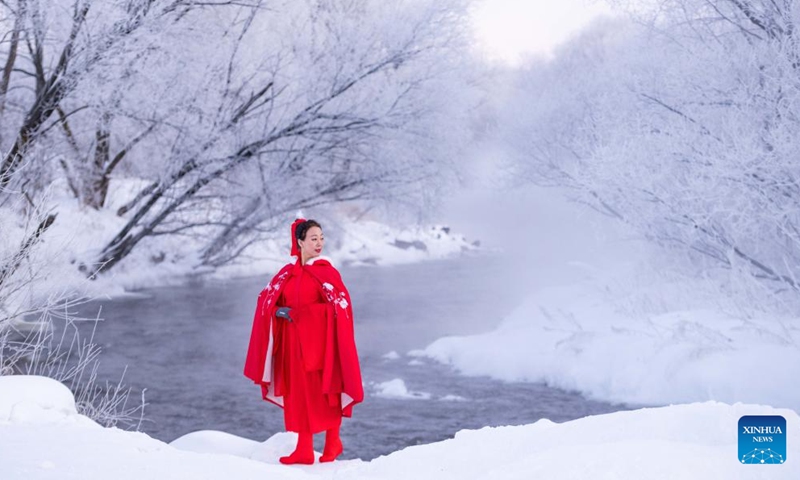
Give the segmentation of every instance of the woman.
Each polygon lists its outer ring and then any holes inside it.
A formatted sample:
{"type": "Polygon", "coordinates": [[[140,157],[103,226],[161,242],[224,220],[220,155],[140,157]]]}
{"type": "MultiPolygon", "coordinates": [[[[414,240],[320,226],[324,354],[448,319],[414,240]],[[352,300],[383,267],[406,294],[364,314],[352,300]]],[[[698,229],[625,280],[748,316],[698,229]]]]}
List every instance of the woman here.
{"type": "Polygon", "coordinates": [[[291,455],[279,459],[284,464],[310,464],[314,463],[313,434],[326,431],[325,444],[321,462],[332,462],[343,450],[339,432],[342,416],[351,417],[353,406],[363,400],[363,388],[353,330],[353,316],[349,294],[338,272],[329,260],[321,255],[324,239],[320,224],[313,220],[298,219],[292,225],[292,255],[297,257],[296,262],[283,267],[259,296],[244,371],[245,376],[261,385],[263,398],[283,408],[286,431],[298,432],[297,446],[291,455]]]}

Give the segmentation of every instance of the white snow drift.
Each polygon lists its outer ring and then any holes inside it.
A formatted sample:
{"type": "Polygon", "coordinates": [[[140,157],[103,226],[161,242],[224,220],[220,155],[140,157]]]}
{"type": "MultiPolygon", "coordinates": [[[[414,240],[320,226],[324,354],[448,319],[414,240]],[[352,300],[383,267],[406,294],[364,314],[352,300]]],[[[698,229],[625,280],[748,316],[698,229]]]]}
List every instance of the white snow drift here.
{"type": "MultiPolygon", "coordinates": [[[[800,331],[778,318],[737,318],[667,290],[679,288],[660,282],[650,300],[667,303],[675,296],[675,304],[685,309],[660,308],[661,313],[623,311],[617,292],[611,300],[601,280],[593,279],[566,286],[546,288],[533,295],[493,331],[484,334],[440,338],[422,351],[408,352],[413,355],[424,355],[453,366],[464,375],[487,375],[501,380],[544,382],[552,386],[582,392],[596,399],[650,405],[716,400],[728,403],[743,402],[780,406],[800,411],[800,392],[794,380],[800,377],[800,331]]],[[[681,285],[681,292],[690,291],[699,284],[681,285]]]]}

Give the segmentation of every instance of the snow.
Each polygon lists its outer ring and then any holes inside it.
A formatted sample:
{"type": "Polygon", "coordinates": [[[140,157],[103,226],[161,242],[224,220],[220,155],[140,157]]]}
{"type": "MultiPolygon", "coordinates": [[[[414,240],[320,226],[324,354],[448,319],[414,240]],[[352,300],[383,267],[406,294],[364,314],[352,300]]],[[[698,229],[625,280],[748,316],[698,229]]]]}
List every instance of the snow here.
{"type": "Polygon", "coordinates": [[[397,351],[392,351],[388,352],[381,357],[385,359],[388,360],[396,360],[400,358],[400,356],[397,351]]]}
{"type": "Polygon", "coordinates": [[[781,406],[800,411],[800,389],[788,379],[800,378],[800,331],[793,327],[790,319],[781,319],[767,314],[745,318],[733,314],[734,309],[713,308],[694,299],[709,286],[684,279],[680,286],[661,282],[652,292],[647,285],[636,287],[638,298],[630,304],[660,303],[659,308],[624,308],[622,297],[608,281],[593,277],[573,284],[544,288],[532,295],[492,331],[476,335],[444,337],[434,342],[422,351],[411,351],[409,355],[428,357],[452,366],[461,373],[471,376],[485,375],[506,381],[543,382],[551,386],[582,392],[594,399],[649,405],[717,400],[729,403],[742,402],[781,406]]]}
{"type": "MultiPolygon", "coordinates": [[[[38,298],[78,291],[95,297],[117,297],[136,289],[185,284],[187,277],[201,275],[216,279],[272,274],[285,264],[295,260],[289,254],[289,224],[273,236],[252,244],[235,263],[218,268],[198,267],[204,239],[187,236],[162,236],[147,238],[117,265],[94,281],[90,281],[77,269],[80,264],[89,264],[96,259],[100,250],[125,224],[126,219],[118,217],[115,213],[118,208],[128,202],[142,186],[143,180],[132,178],[112,179],[106,208],[99,211],[77,205],[64,180],[51,183],[46,203],[58,211],[57,219],[47,232],[46,242],[40,243],[30,260],[40,267],[41,276],[33,293],[38,298]]],[[[381,223],[376,219],[354,219],[332,212],[317,219],[323,224],[327,239],[324,254],[332,259],[336,265],[353,265],[362,266],[403,264],[455,256],[478,248],[461,235],[452,232],[443,225],[416,226],[405,228],[394,227],[381,223]]],[[[0,253],[11,251],[29,234],[16,220],[16,214],[7,207],[0,207],[0,253]]],[[[11,298],[5,308],[13,310],[29,299],[11,298]]],[[[304,212],[313,216],[314,211],[304,212]]]]}
{"type": "Polygon", "coordinates": [[[336,253],[340,261],[357,265],[392,265],[412,263],[429,259],[445,258],[477,248],[462,235],[452,233],[447,227],[441,225],[421,226],[398,229],[373,221],[358,221],[342,224],[338,230],[344,233],[341,246],[336,253]]]}
{"type": "Polygon", "coordinates": [[[447,395],[440,397],[439,398],[440,401],[465,401],[468,400],[464,397],[457,395],[451,394],[447,394],[447,395]]]}
{"type": "Polygon", "coordinates": [[[293,434],[281,432],[260,443],[221,432],[197,431],[167,444],[140,433],[102,427],[75,412],[74,403],[61,384],[42,377],[4,377],[0,379],[0,462],[3,479],[157,479],[180,478],[211,479],[226,478],[249,479],[275,478],[298,479],[327,478],[380,479],[435,478],[440,479],[531,478],[564,479],[608,478],[645,480],[680,479],[792,479],[800,477],[800,443],[800,417],[792,410],[738,403],[730,405],[714,401],[597,415],[559,424],[544,419],[529,425],[460,430],[452,439],[426,445],[412,446],[368,462],[349,460],[306,466],[282,466],[276,458],[289,452],[295,443],[293,434]],[[787,462],[782,465],[741,465],[737,459],[737,423],[742,415],[783,415],[787,421],[787,462]],[[16,415],[22,411],[37,413],[33,415],[16,415]]]}
{"type": "Polygon", "coordinates": [[[14,394],[0,395],[0,422],[7,422],[25,421],[73,415],[77,414],[74,397],[71,391],[62,384],[45,377],[31,376],[0,376],[0,392],[10,392],[14,394]],[[35,411],[37,415],[30,414],[35,411]]]}
{"type": "Polygon", "coordinates": [[[427,392],[410,391],[403,380],[399,378],[396,378],[388,381],[375,384],[374,388],[376,396],[385,398],[406,399],[421,399],[426,400],[431,398],[431,394],[427,392]]]}
{"type": "Polygon", "coordinates": [[[205,430],[187,434],[171,442],[170,445],[181,450],[204,454],[227,454],[260,461],[266,463],[279,464],[278,458],[294,450],[297,440],[297,434],[292,432],[280,432],[273,435],[264,442],[258,442],[233,435],[225,432],[205,430]]]}

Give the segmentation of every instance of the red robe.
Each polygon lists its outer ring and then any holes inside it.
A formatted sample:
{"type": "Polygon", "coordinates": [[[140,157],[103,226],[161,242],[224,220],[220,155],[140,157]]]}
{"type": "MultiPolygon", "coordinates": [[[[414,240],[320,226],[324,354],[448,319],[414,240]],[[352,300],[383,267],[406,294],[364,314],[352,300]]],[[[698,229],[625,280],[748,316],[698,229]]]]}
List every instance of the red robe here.
{"type": "Polygon", "coordinates": [[[288,431],[322,431],[337,425],[342,416],[351,417],[353,405],[363,401],[363,388],[353,329],[353,316],[349,293],[343,283],[339,272],[324,257],[315,257],[302,266],[299,262],[283,267],[259,296],[244,369],[244,375],[261,386],[263,398],[284,408],[286,427],[288,431]],[[291,307],[292,323],[275,316],[275,310],[282,305],[291,307]]]}

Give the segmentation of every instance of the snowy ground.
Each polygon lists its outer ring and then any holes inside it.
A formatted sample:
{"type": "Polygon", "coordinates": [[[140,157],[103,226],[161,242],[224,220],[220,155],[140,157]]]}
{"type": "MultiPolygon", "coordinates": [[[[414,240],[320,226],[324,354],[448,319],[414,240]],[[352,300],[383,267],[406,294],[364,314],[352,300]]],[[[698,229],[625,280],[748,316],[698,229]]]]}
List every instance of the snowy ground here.
{"type": "MultiPolygon", "coordinates": [[[[501,380],[544,382],[551,386],[577,391],[599,400],[656,405],[714,400],[730,403],[743,402],[785,407],[800,411],[800,389],[792,379],[800,378],[800,323],[795,316],[783,316],[770,309],[762,299],[729,283],[723,274],[702,279],[690,277],[666,254],[641,242],[631,241],[624,231],[602,230],[588,227],[596,218],[579,214],[574,207],[556,205],[552,212],[535,219],[536,228],[526,228],[524,239],[535,248],[520,249],[523,263],[544,280],[535,285],[524,303],[492,330],[478,335],[442,338],[419,351],[408,352],[411,357],[426,356],[451,365],[464,375],[487,375],[501,380]],[[552,279],[570,269],[583,272],[580,281],[557,282],[552,279]],[[562,247],[552,242],[563,237],[575,243],[562,247]]],[[[602,228],[610,227],[610,221],[597,220],[602,228]]],[[[512,231],[503,233],[513,239],[512,231]]]]}
{"type": "Polygon", "coordinates": [[[744,402],[786,407],[800,412],[800,389],[793,379],[800,378],[800,332],[796,319],[747,315],[730,305],[723,309],[724,299],[714,289],[713,282],[690,281],[684,277],[673,283],[661,281],[651,286],[628,277],[628,287],[621,288],[606,278],[598,277],[559,287],[547,287],[537,292],[492,331],[484,334],[439,339],[423,350],[408,352],[412,356],[427,356],[452,366],[465,375],[487,375],[501,380],[544,382],[551,386],[582,392],[598,400],[654,405],[715,400],[729,403],[744,402]],[[701,300],[715,296],[714,302],[701,300]]]}
{"type": "Polygon", "coordinates": [[[4,480],[75,479],[167,479],[268,478],[437,479],[492,478],[515,479],[545,478],[550,479],[771,479],[800,479],[800,418],[794,411],[763,406],[711,402],[646,409],[594,416],[559,424],[544,419],[531,425],[462,430],[452,439],[432,444],[410,447],[369,462],[353,460],[307,466],[282,466],[277,459],[293,449],[294,436],[283,431],[260,443],[219,432],[196,432],[166,444],[143,434],[104,428],[76,413],[72,395],[63,385],[43,377],[0,377],[0,471],[4,480]],[[737,458],[737,421],[742,415],[782,415],[787,419],[788,459],[784,465],[741,465],[737,458]]]}
{"type": "MultiPolygon", "coordinates": [[[[742,402],[785,407],[800,411],[800,388],[792,379],[800,378],[800,323],[796,317],[784,317],[772,311],[762,299],[739,290],[726,271],[708,272],[704,279],[689,277],[674,256],[638,239],[621,224],[568,202],[551,189],[526,189],[504,193],[500,198],[490,188],[479,197],[461,199],[451,214],[459,231],[484,236],[488,242],[507,245],[518,257],[525,270],[533,271],[537,281],[531,285],[525,302],[490,331],[478,335],[442,338],[421,350],[408,352],[412,358],[426,356],[451,365],[464,375],[486,375],[506,381],[531,381],[580,392],[599,400],[655,405],[713,400],[729,403],[742,402]],[[490,223],[487,231],[469,231],[469,219],[478,213],[490,223]]],[[[520,280],[510,271],[506,283],[520,280]]]]}

